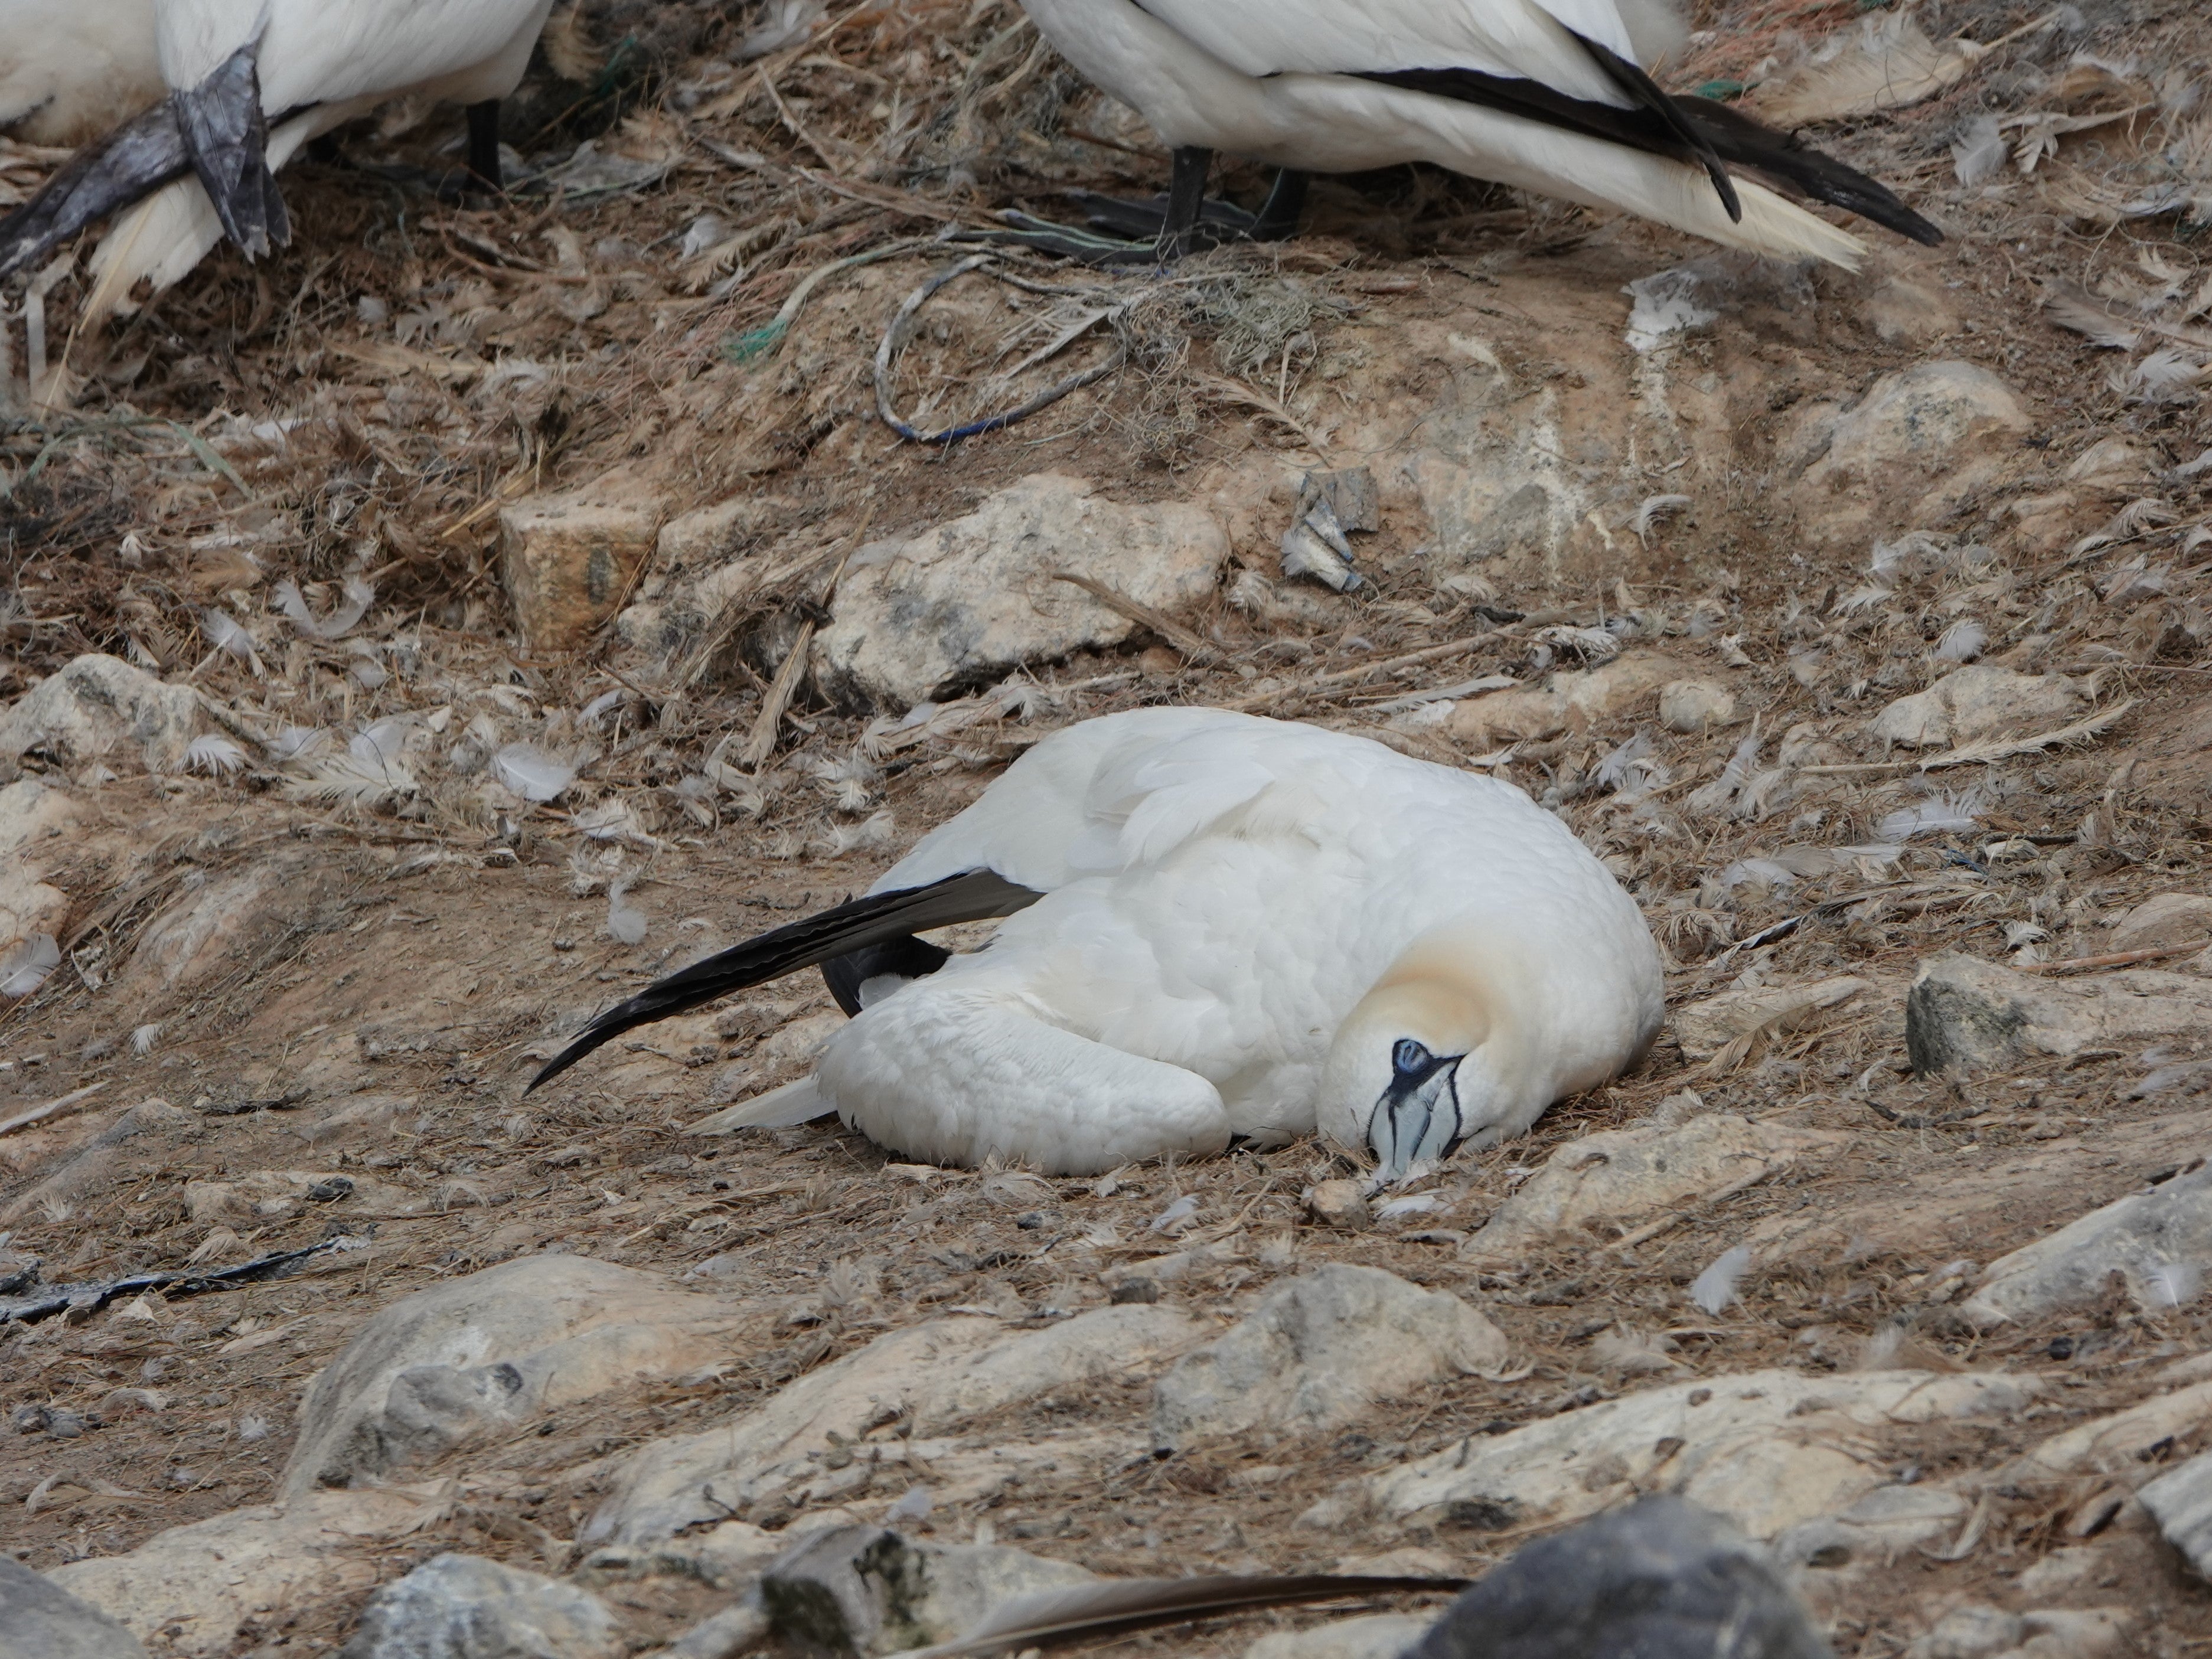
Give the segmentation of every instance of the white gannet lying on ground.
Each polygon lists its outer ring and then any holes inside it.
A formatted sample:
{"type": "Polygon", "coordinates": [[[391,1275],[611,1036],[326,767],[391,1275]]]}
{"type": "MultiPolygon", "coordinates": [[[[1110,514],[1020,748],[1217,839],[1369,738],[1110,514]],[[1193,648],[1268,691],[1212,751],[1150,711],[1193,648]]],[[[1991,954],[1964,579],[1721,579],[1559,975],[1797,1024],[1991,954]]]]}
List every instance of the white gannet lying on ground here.
{"type": "Polygon", "coordinates": [[[156,56],[154,0],[0,0],[0,132],[42,146],[78,145],[108,131],[166,94],[156,56]]]}
{"type": "Polygon", "coordinates": [[[1465,1142],[1485,1146],[1526,1129],[1553,1101],[1613,1077],[1644,1051],[1662,1018],[1660,957],[1637,905],[1570,830],[1511,785],[1405,757],[1370,739],[1214,709],[1150,708],[1093,719],[1048,737],[855,900],[708,957],[602,1015],[538,1074],[533,1089],[622,1031],[817,963],[853,1020],[829,1040],[812,1077],[758,1098],[749,1121],[789,1124],[830,1113],[903,1156],[974,1166],[994,1157],[1062,1174],[1095,1173],[1167,1152],[1213,1153],[1240,1135],[1275,1141],[1316,1129],[1346,1148],[1369,1147],[1390,1179],[1465,1142]],[[912,936],[933,927],[1006,916],[988,949],[954,957],[912,936]]]}
{"type": "Polygon", "coordinates": [[[289,240],[289,219],[273,175],[307,142],[393,98],[410,95],[468,106],[470,170],[496,189],[499,182],[497,105],[521,80],[551,0],[162,0],[157,20],[158,58],[169,97],[72,157],[31,203],[0,222],[0,276],[32,263],[94,220],[130,207],[103,239],[92,264],[98,278],[83,313],[94,324],[112,311],[142,276],[163,289],[186,275],[225,234],[252,258],[289,240]]]}
{"type": "Polygon", "coordinates": [[[1294,231],[1307,172],[1347,173],[1419,161],[1595,207],[1624,210],[1735,248],[1856,267],[1864,250],[1857,240],[1752,180],[1731,179],[1733,166],[1931,244],[1941,234],[1879,183],[1714,100],[1664,94],[1644,69],[1681,32],[1667,0],[1022,0],[1042,33],[1089,80],[1142,114],[1175,155],[1160,250],[1172,257],[1191,246],[1213,150],[1269,163],[1285,170],[1249,234],[1262,239],[1294,231]]]}

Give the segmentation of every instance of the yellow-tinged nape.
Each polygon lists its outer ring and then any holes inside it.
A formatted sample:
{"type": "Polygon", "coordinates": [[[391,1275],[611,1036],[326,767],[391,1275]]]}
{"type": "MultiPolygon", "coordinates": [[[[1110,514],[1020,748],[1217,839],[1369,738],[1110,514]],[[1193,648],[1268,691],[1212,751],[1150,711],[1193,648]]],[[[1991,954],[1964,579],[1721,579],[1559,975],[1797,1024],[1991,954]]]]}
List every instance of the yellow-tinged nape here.
{"type": "Polygon", "coordinates": [[[1332,1142],[1376,1157],[1387,1177],[1402,1176],[1413,1162],[1431,1160],[1463,1139],[1510,1133],[1525,1125],[1528,1079],[1514,999],[1515,972],[1495,929],[1460,921],[1424,933],[1389,966],[1340,1025],[1323,1069],[1316,1107],[1316,1126],[1332,1142]]]}

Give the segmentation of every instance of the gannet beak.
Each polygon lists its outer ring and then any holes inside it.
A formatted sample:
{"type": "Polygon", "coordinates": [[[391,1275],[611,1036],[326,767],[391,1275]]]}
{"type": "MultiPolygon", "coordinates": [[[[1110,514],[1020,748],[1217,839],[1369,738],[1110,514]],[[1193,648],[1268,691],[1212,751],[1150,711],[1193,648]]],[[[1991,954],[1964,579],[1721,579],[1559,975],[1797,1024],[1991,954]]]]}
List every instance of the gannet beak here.
{"type": "Polygon", "coordinates": [[[1455,1084],[1456,1067],[1464,1056],[1431,1056],[1423,1052],[1419,1065],[1399,1064],[1370,1119],[1368,1142],[1378,1159],[1377,1180],[1386,1184],[1401,1181],[1416,1163],[1434,1163],[1448,1154],[1463,1135],[1455,1084]]]}

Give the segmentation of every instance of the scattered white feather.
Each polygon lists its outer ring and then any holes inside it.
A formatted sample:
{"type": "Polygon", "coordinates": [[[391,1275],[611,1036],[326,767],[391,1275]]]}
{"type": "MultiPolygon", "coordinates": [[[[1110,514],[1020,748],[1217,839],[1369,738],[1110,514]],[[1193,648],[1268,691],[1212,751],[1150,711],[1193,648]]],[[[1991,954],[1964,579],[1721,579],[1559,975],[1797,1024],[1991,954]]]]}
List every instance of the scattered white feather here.
{"type": "Polygon", "coordinates": [[[1961,185],[1971,186],[1984,183],[2002,169],[2010,150],[1996,115],[1985,114],[1977,117],[1951,148],[1956,177],[1961,185]]]}
{"type": "Polygon", "coordinates": [[[919,1521],[927,1516],[933,1507],[933,1498],[931,1489],[926,1486],[915,1485],[911,1486],[891,1504],[884,1517],[884,1524],[893,1526],[902,1522],[919,1521]]]}
{"type": "Polygon", "coordinates": [[[144,1055],[152,1051],[161,1030],[160,1023],[147,1023],[134,1028],[131,1034],[131,1045],[135,1054],[144,1055]]]}
{"type": "Polygon", "coordinates": [[[1668,783],[1671,775],[1665,765],[1653,756],[1654,740],[1651,732],[1645,728],[1602,757],[1592,775],[1594,782],[1601,789],[1612,790],[1632,800],[1668,783]]]}
{"type": "Polygon", "coordinates": [[[374,602],[375,589],[360,576],[347,577],[342,587],[343,600],[325,618],[316,618],[298,586],[289,579],[276,585],[272,595],[276,605],[301,633],[323,641],[338,641],[359,624],[374,602]]]}
{"type": "Polygon", "coordinates": [[[270,1433],[270,1425],[266,1419],[257,1414],[248,1413],[241,1415],[237,1423],[237,1436],[241,1442],[254,1443],[266,1439],[270,1433]]]}
{"type": "Polygon", "coordinates": [[[1632,527],[1640,540],[1648,541],[1650,531],[1662,520],[1692,507],[1692,498],[1686,495],[1668,494],[1650,496],[1641,502],[1632,521],[1632,527]]]}
{"type": "Polygon", "coordinates": [[[2182,1261],[2156,1263],[2146,1274],[2146,1286],[2153,1307],[2172,1309],[2185,1307],[2197,1300],[2203,1287],[2203,1273],[2191,1262],[2182,1261]]]}
{"type": "Polygon", "coordinates": [[[647,917],[641,910],[627,903],[629,884],[627,880],[618,880],[610,884],[608,894],[607,930],[610,935],[622,944],[633,946],[643,942],[648,929],[647,917]]]}
{"type": "Polygon", "coordinates": [[[1748,1245],[1740,1244],[1729,1249],[1698,1276],[1688,1289],[1691,1300],[1710,1316],[1717,1316],[1735,1298],[1739,1281],[1753,1263],[1753,1254],[1748,1245]]]}
{"type": "Polygon", "coordinates": [[[519,742],[505,745],[492,758],[493,771],[499,782],[528,801],[541,803],[556,799],[574,782],[576,770],[532,744],[519,742]]]}
{"type": "Polygon", "coordinates": [[[1412,1215],[1432,1213],[1448,1207],[1445,1200],[1435,1194],[1421,1194],[1404,1196],[1389,1200],[1376,1211],[1377,1217],[1383,1219],[1395,1219],[1412,1215]]]}
{"type": "Polygon", "coordinates": [[[61,961],[61,951],[54,937],[42,933],[19,941],[0,957],[0,997],[18,999],[27,996],[39,988],[61,961]]]}
{"type": "Polygon", "coordinates": [[[1537,643],[1595,665],[1607,663],[1619,655],[1623,647],[1619,637],[1606,629],[1560,624],[1539,629],[1533,636],[1537,643]]]}
{"type": "Polygon", "coordinates": [[[348,671],[349,678],[365,690],[374,691],[387,683],[390,677],[382,665],[372,659],[363,658],[354,660],[348,671]]]}
{"type": "Polygon", "coordinates": [[[605,714],[620,704],[628,695],[626,690],[619,688],[601,694],[586,705],[579,714],[579,723],[588,727],[597,727],[605,714]]]}
{"type": "Polygon", "coordinates": [[[381,759],[372,752],[366,759],[349,747],[347,752],[314,757],[303,774],[287,784],[287,793],[296,799],[331,801],[367,805],[383,799],[411,796],[419,791],[420,784],[404,761],[381,759]]]}
{"type": "Polygon", "coordinates": [[[1719,775],[1711,782],[1700,787],[1687,798],[1686,805],[1692,812],[1705,816],[1718,816],[1726,812],[1744,785],[1756,760],[1762,740],[1754,723],[1753,730],[1740,741],[1719,775]]]}
{"type": "Polygon", "coordinates": [[[2206,379],[2206,369],[2190,355],[2174,347],[2164,347],[2151,352],[2128,371],[2119,389],[2136,398],[2154,403],[2173,401],[2194,391],[2206,379]]]}
{"type": "Polygon", "coordinates": [[[364,762],[398,762],[416,723],[410,716],[391,716],[374,722],[349,740],[349,750],[355,757],[364,762]]]}
{"type": "Polygon", "coordinates": [[[896,836],[896,821],[890,810],[885,809],[857,823],[831,825],[824,840],[825,848],[830,856],[840,857],[854,851],[879,848],[889,844],[896,836]]]}
{"type": "Polygon", "coordinates": [[[802,40],[827,12],[824,0],[768,0],[750,29],[738,40],[733,56],[740,64],[775,52],[802,40]]]}
{"type": "Polygon", "coordinates": [[[249,759],[247,752],[241,745],[220,734],[205,734],[195,738],[186,750],[183,763],[189,769],[227,777],[240,769],[249,759]]]}
{"type": "Polygon", "coordinates": [[[1882,841],[1901,842],[1918,836],[1931,834],[1969,834],[1978,828],[1983,804],[1978,792],[1970,790],[1959,794],[1945,793],[1887,814],[1877,826],[1877,834],[1882,841]]]}
{"type": "Polygon", "coordinates": [[[1717,320],[1718,312],[1698,304],[1695,297],[1699,280],[1695,272],[1684,267],[1658,272],[1629,283],[1622,291],[1632,296],[1633,302],[1626,333],[1626,341],[1638,354],[1646,354],[1662,347],[1674,336],[1717,320]]]}
{"type": "Polygon", "coordinates": [[[281,764],[308,758],[328,750],[335,741],[334,735],[327,729],[288,726],[276,732],[267,745],[271,757],[281,764]]]}
{"type": "Polygon", "coordinates": [[[1147,1230],[1153,1232],[1175,1233],[1194,1216],[1199,1207],[1199,1200],[1194,1195],[1186,1194],[1175,1200],[1169,1206],[1147,1224],[1147,1230]]]}
{"type": "Polygon", "coordinates": [[[1981,655],[1988,643],[1988,630],[1980,623],[1967,619],[1952,624],[1939,638],[1935,654],[1939,660],[1962,663],[1972,662],[1981,655]]]}
{"type": "Polygon", "coordinates": [[[220,611],[210,607],[201,613],[202,630],[211,647],[258,669],[258,644],[252,634],[234,619],[220,611]]]}
{"type": "Polygon", "coordinates": [[[1854,1369],[1863,1371],[1879,1371],[1894,1368],[1904,1346],[1905,1333],[1902,1327],[1886,1323],[1865,1339],[1860,1347],[1854,1369]]]}

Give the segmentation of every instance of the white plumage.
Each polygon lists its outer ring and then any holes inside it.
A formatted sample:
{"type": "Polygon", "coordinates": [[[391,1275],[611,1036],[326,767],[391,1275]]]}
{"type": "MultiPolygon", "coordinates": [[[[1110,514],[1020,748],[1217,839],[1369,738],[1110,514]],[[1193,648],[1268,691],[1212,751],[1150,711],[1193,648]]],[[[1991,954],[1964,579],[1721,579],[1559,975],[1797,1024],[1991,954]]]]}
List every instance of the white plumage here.
{"type": "Polygon", "coordinates": [[[1296,172],[1349,173],[1419,161],[1595,207],[1623,210],[1732,247],[1856,267],[1865,252],[1859,240],[1753,181],[1737,184],[1742,218],[1732,220],[1710,175],[1682,147],[1660,154],[1598,131],[1619,115],[1662,114],[1653,134],[1689,131],[1674,105],[1692,106],[1691,125],[1729,155],[1732,138],[1793,151],[1778,170],[1796,184],[1926,240],[1936,233],[1870,181],[1703,100],[1662,100],[1648,84],[1634,97],[1624,79],[1680,35],[1679,25],[1663,0],[1022,0],[1040,30],[1085,77],[1140,112],[1173,149],[1224,151],[1296,172]],[[1362,77],[1431,75],[1424,88],[1362,77]],[[1622,60],[1609,68],[1591,46],[1622,60]]]}
{"type": "MultiPolygon", "coordinates": [[[[191,89],[240,50],[255,46],[262,109],[270,123],[265,158],[270,173],[280,171],[307,143],[396,97],[410,96],[471,106],[502,99],[519,83],[550,9],[550,0],[162,0],[156,37],[159,62],[167,88],[191,89]]],[[[164,289],[190,272],[222,237],[222,224],[199,179],[188,177],[161,186],[120,216],[101,241],[92,261],[96,281],[83,314],[94,325],[117,309],[141,278],[164,289]]]]}
{"type": "Polygon", "coordinates": [[[156,57],[154,0],[0,0],[0,130],[27,142],[48,146],[73,146],[98,136],[155,102],[166,92],[156,57]]]}
{"type": "MultiPolygon", "coordinates": [[[[1000,1158],[1060,1173],[1096,1172],[1167,1152],[1217,1152],[1235,1135],[1275,1142],[1318,1129],[1339,1146],[1370,1149],[1392,1176],[1464,1139],[1483,1146],[1525,1129],[1552,1101],[1614,1075],[1649,1044],[1662,1015],[1658,953],[1635,903],[1569,830],[1511,786],[1418,760],[1357,737],[1217,710],[1158,708],[1090,720],[1047,738],[884,876],[870,891],[893,895],[983,869],[1043,896],[1003,922],[989,945],[912,981],[878,978],[861,988],[862,1011],[822,1051],[811,1084],[775,1091],[739,1118],[791,1122],[828,1111],[903,1156],[969,1165],[1000,1158]]],[[[664,1004],[646,1014],[610,1013],[546,1071],[550,1073],[664,1004]]]]}

